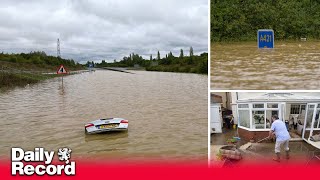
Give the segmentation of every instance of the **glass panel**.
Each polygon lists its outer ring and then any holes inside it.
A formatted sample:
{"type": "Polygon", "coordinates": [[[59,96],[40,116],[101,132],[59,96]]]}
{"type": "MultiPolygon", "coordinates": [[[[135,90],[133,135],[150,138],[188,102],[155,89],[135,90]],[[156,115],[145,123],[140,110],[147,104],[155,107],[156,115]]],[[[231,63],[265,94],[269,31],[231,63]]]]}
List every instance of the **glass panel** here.
{"type": "Polygon", "coordinates": [[[277,110],[267,110],[266,113],[266,128],[271,128],[272,120],[271,119],[273,115],[279,115],[279,111],[277,110]]]}
{"type": "Polygon", "coordinates": [[[267,106],[267,108],[278,108],[278,104],[274,103],[268,103],[267,106]]]}
{"type": "Polygon", "coordinates": [[[320,110],[318,110],[317,109],[316,114],[314,125],[313,127],[316,128],[320,128],[319,125],[319,114],[320,110]]]}
{"type": "Polygon", "coordinates": [[[245,127],[250,128],[250,114],[249,110],[238,110],[239,114],[239,118],[240,126],[241,126],[245,127]]]}
{"type": "Polygon", "coordinates": [[[300,113],[304,110],[306,109],[306,105],[301,105],[301,112],[300,113]]]}
{"type": "Polygon", "coordinates": [[[264,104],[253,104],[253,108],[264,108],[264,104]]]}
{"type": "Polygon", "coordinates": [[[300,105],[298,104],[291,104],[290,114],[301,114],[299,113],[300,109],[300,105]]]}
{"type": "Polygon", "coordinates": [[[265,129],[265,111],[252,111],[253,123],[252,121],[253,125],[253,128],[256,129],[265,129]]]}
{"type": "Polygon", "coordinates": [[[314,105],[309,105],[308,108],[307,115],[306,124],[306,128],[311,128],[312,119],[313,117],[314,105]]]}
{"type": "Polygon", "coordinates": [[[308,140],[308,139],[310,136],[311,131],[307,129],[310,129],[311,127],[312,119],[314,114],[313,114],[315,106],[316,105],[308,105],[307,111],[307,115],[306,120],[304,123],[306,128],[304,130],[303,138],[308,140]]]}
{"type": "Polygon", "coordinates": [[[238,108],[249,108],[249,105],[247,104],[238,104],[238,108]]]}

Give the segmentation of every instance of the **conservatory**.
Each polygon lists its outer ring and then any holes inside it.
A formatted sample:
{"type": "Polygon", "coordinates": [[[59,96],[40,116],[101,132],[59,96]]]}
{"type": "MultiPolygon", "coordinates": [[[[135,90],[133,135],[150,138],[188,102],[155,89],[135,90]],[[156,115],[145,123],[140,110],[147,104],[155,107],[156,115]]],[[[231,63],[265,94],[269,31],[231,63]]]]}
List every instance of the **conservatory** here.
{"type": "Polygon", "coordinates": [[[302,93],[269,93],[259,96],[242,99],[238,99],[237,102],[238,132],[240,137],[248,140],[252,139],[256,141],[261,139],[267,137],[271,127],[271,117],[274,115],[278,115],[280,120],[285,122],[292,139],[302,139],[314,146],[320,148],[320,123],[319,119],[320,105],[320,92],[318,97],[310,93],[302,93]]]}

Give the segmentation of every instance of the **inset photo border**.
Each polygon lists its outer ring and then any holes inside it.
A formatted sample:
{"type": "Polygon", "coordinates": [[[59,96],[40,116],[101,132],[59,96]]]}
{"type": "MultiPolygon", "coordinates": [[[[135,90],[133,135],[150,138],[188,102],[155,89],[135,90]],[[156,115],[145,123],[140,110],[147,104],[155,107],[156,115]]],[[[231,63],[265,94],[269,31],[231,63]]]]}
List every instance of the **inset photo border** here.
{"type": "Polygon", "coordinates": [[[261,164],[261,163],[273,165],[290,164],[310,164],[315,163],[320,154],[320,91],[269,91],[210,91],[209,127],[210,153],[209,162],[210,166],[219,167],[244,167],[249,164],[261,164]]]}

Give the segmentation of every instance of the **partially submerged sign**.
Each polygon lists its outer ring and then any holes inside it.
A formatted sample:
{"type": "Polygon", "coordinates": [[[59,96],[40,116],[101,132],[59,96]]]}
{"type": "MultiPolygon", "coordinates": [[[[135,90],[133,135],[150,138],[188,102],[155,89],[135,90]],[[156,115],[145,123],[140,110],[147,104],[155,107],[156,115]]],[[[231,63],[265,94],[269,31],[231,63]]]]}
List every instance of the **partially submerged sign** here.
{"type": "Polygon", "coordinates": [[[271,29],[260,29],[259,31],[258,29],[257,36],[258,48],[274,48],[274,31],[271,29]]]}
{"type": "Polygon", "coordinates": [[[59,69],[57,70],[57,74],[67,74],[67,71],[63,65],[60,65],[59,69]]]}

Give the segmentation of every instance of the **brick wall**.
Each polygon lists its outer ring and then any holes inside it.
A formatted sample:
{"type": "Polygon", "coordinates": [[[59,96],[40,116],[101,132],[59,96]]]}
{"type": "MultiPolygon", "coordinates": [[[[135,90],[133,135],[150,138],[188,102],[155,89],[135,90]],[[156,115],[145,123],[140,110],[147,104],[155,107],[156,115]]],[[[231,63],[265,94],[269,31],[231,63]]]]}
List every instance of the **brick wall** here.
{"type": "Polygon", "coordinates": [[[269,137],[269,131],[250,131],[240,128],[238,128],[238,133],[241,139],[243,139],[247,141],[250,141],[252,139],[256,142],[262,139],[267,137],[268,135],[269,137]]]}

